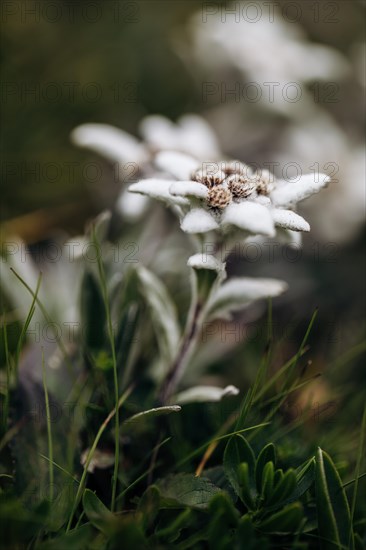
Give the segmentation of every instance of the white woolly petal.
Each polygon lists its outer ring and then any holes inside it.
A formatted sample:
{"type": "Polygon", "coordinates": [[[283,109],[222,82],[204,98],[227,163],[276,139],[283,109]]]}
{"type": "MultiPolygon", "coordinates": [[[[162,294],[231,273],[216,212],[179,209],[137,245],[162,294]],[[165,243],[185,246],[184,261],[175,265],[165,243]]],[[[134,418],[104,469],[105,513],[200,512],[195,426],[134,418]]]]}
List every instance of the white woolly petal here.
{"type": "Polygon", "coordinates": [[[122,191],[117,200],[116,207],[117,211],[122,215],[125,220],[132,222],[138,220],[142,215],[146,209],[148,202],[148,197],[140,194],[132,193],[125,189],[122,191]]]}
{"type": "Polygon", "coordinates": [[[106,124],[89,123],[78,126],[71,132],[71,141],[78,146],[88,148],[97,152],[104,156],[113,162],[143,162],[146,158],[146,151],[143,145],[133,136],[122,130],[106,124]]]}
{"type": "Polygon", "coordinates": [[[197,161],[190,156],[182,153],[171,151],[164,151],[157,154],[155,160],[156,165],[161,169],[169,173],[175,177],[180,180],[190,180],[192,172],[197,169],[199,165],[197,161]]]}
{"type": "Polygon", "coordinates": [[[194,156],[202,160],[209,158],[217,158],[219,155],[219,147],[217,139],[209,124],[200,116],[193,114],[186,114],[179,119],[178,123],[181,129],[181,136],[182,138],[181,149],[194,156]]]}
{"type": "Polygon", "coordinates": [[[217,318],[230,318],[229,314],[234,311],[238,311],[253,301],[264,298],[273,297],[277,296],[287,289],[287,284],[282,281],[274,279],[248,278],[234,278],[228,281],[221,286],[212,297],[208,306],[208,317],[212,319],[217,318]]]}
{"type": "Polygon", "coordinates": [[[239,394],[239,389],[233,385],[229,385],[224,388],[214,387],[216,386],[196,386],[181,392],[177,395],[172,398],[171,401],[182,405],[183,404],[198,402],[218,402],[222,400],[222,398],[229,396],[235,396],[239,394]]]}
{"type": "Polygon", "coordinates": [[[171,185],[170,189],[170,193],[175,196],[194,197],[202,199],[206,199],[208,194],[208,188],[204,185],[200,183],[192,181],[185,181],[181,182],[176,182],[171,185]]]}
{"type": "Polygon", "coordinates": [[[167,118],[161,115],[151,115],[146,117],[141,121],[139,129],[142,136],[151,146],[159,150],[176,149],[179,144],[178,141],[178,137],[177,126],[167,118]]]}
{"type": "Polygon", "coordinates": [[[294,231],[304,231],[306,232],[310,231],[310,226],[306,220],[294,212],[290,210],[276,209],[272,209],[272,216],[276,225],[294,231]]]}
{"type": "Polygon", "coordinates": [[[184,232],[193,234],[198,233],[205,233],[212,230],[218,229],[219,227],[216,221],[211,214],[202,208],[194,208],[186,214],[181,224],[181,228],[184,232]]]}
{"type": "Polygon", "coordinates": [[[154,148],[158,150],[174,150],[191,155],[200,160],[204,160],[208,158],[216,158],[219,154],[219,146],[215,135],[210,127],[202,117],[194,114],[188,114],[183,116],[175,124],[164,116],[158,115],[153,115],[145,117],[140,124],[140,133],[149,144],[154,148]]]}
{"type": "Polygon", "coordinates": [[[329,183],[330,177],[324,174],[307,174],[302,176],[298,181],[283,183],[285,182],[280,182],[279,186],[271,194],[271,198],[273,203],[278,206],[288,206],[293,205],[305,199],[318,192],[329,183]]]}
{"type": "Polygon", "coordinates": [[[228,206],[224,211],[222,221],[223,226],[235,226],[243,230],[256,234],[260,234],[273,237],[275,234],[274,223],[269,210],[266,207],[251,201],[244,201],[240,203],[234,203],[228,206]]]}
{"type": "Polygon", "coordinates": [[[187,265],[194,269],[207,269],[212,270],[218,272],[222,272],[225,268],[225,264],[224,264],[212,255],[198,253],[191,256],[188,260],[187,265]]]}
{"type": "Polygon", "coordinates": [[[169,189],[173,182],[168,180],[152,179],[145,179],[147,180],[142,180],[129,186],[128,190],[133,193],[139,193],[170,204],[189,205],[189,201],[187,199],[180,197],[175,197],[169,193],[169,189]]]}
{"type": "Polygon", "coordinates": [[[269,206],[271,203],[271,201],[269,197],[261,195],[260,195],[253,197],[253,200],[250,195],[247,200],[251,200],[256,203],[265,206],[269,206]]]}

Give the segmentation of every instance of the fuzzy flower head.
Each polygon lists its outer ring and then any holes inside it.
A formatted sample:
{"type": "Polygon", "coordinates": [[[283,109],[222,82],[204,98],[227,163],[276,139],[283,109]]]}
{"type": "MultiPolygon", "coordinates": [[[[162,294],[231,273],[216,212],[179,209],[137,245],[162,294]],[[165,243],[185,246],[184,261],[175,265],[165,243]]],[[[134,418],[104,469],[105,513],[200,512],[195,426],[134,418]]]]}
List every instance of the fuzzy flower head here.
{"type": "Polygon", "coordinates": [[[297,203],[317,192],[328,183],[329,177],[323,174],[310,174],[302,176],[296,181],[289,182],[277,179],[268,170],[254,171],[248,166],[239,161],[206,162],[198,164],[196,160],[186,155],[170,152],[162,152],[157,156],[156,161],[160,168],[170,175],[175,176],[176,180],[160,179],[150,179],[142,180],[130,186],[128,190],[161,200],[170,205],[179,216],[182,231],[192,234],[205,234],[214,232],[218,240],[230,240],[231,236],[244,238],[254,235],[261,235],[267,237],[275,237],[277,227],[288,232],[310,231],[310,227],[307,221],[293,211],[297,203]]]}

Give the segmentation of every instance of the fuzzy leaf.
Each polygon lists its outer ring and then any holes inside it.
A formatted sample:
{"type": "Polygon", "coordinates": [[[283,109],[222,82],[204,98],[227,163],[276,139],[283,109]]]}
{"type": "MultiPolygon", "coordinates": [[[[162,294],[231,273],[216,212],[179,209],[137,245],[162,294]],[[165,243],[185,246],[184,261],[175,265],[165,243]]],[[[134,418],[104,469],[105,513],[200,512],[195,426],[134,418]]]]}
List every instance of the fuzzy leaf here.
{"type": "Polygon", "coordinates": [[[287,284],[281,281],[274,279],[236,278],[231,279],[222,285],[211,298],[208,307],[208,318],[212,319],[219,318],[230,319],[230,313],[241,309],[254,301],[259,299],[277,296],[287,289],[287,284]]]}
{"type": "Polygon", "coordinates": [[[208,254],[195,254],[188,259],[187,265],[192,268],[196,270],[208,270],[215,271],[219,274],[225,272],[225,264],[224,264],[218,260],[213,256],[208,254]]]}
{"type": "Polygon", "coordinates": [[[167,290],[160,280],[151,272],[145,268],[140,266],[136,270],[140,283],[140,289],[150,309],[154,328],[160,351],[162,356],[166,362],[170,362],[175,355],[180,338],[180,333],[175,306],[169,295],[167,290]]]}
{"type": "Polygon", "coordinates": [[[349,504],[339,475],[330,456],[324,451],[319,448],[316,455],[315,482],[317,510],[318,514],[318,529],[322,547],[327,550],[332,550],[344,548],[353,548],[353,541],[352,537],[349,546],[349,535],[351,531],[351,524],[349,504]]]}
{"type": "Polygon", "coordinates": [[[225,279],[226,275],[225,264],[221,262],[214,257],[208,254],[195,254],[188,259],[187,265],[192,268],[193,272],[192,283],[192,293],[197,295],[200,300],[204,303],[212,293],[217,283],[225,279]]]}

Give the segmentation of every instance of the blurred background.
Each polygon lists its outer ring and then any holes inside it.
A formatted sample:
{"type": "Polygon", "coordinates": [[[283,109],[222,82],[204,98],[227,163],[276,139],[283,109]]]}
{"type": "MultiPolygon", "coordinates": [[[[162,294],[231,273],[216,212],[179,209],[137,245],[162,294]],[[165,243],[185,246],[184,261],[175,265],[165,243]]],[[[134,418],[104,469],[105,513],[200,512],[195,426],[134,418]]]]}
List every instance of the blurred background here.
{"type": "MultiPolygon", "coordinates": [[[[306,202],[300,210],[311,223],[312,232],[306,236],[300,256],[276,248],[273,256],[232,258],[229,266],[232,273],[276,277],[289,281],[290,291],[278,303],[275,312],[280,323],[294,319],[297,328],[292,343],[295,347],[315,307],[319,306],[319,321],[313,337],[317,370],[327,367],[332,379],[332,364],[361,341],[364,333],[365,283],[365,155],[364,150],[365,94],[364,3],[359,0],[326,2],[295,1],[219,3],[194,0],[102,1],[11,1],[2,5],[2,226],[3,239],[16,234],[30,245],[63,235],[80,235],[88,219],[115,204],[125,182],[115,176],[112,165],[97,153],[74,146],[69,135],[77,125],[92,122],[112,124],[141,139],[139,126],[144,116],[157,113],[174,120],[187,113],[199,113],[212,127],[223,155],[261,166],[272,167],[277,177],[292,177],[299,170],[327,172],[333,179],[328,190],[306,202]]],[[[365,380],[360,359],[352,370],[339,375],[342,383],[365,380]]],[[[233,383],[242,355],[230,357],[228,378],[233,383]]],[[[325,385],[319,388],[329,399],[338,397],[325,385]]],[[[162,231],[169,232],[167,220],[162,231]]]]}

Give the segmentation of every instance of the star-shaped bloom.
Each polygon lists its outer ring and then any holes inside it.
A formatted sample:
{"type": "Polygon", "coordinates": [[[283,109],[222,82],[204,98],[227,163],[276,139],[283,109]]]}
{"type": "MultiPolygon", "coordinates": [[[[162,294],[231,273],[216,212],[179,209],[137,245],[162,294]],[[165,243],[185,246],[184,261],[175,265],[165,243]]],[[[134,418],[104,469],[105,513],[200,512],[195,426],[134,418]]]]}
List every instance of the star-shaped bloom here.
{"type": "Polygon", "coordinates": [[[277,226],[285,230],[302,232],[311,230],[309,224],[293,210],[297,203],[316,193],[330,181],[326,174],[310,174],[302,176],[296,181],[278,181],[269,171],[253,172],[251,168],[239,161],[208,162],[199,164],[193,157],[175,152],[163,152],[158,154],[155,161],[159,168],[177,179],[150,179],[142,180],[130,186],[128,190],[158,199],[173,207],[180,217],[181,227],[184,232],[194,234],[203,234],[213,231],[222,235],[235,235],[239,232],[246,236],[252,235],[275,236],[277,226]]]}

